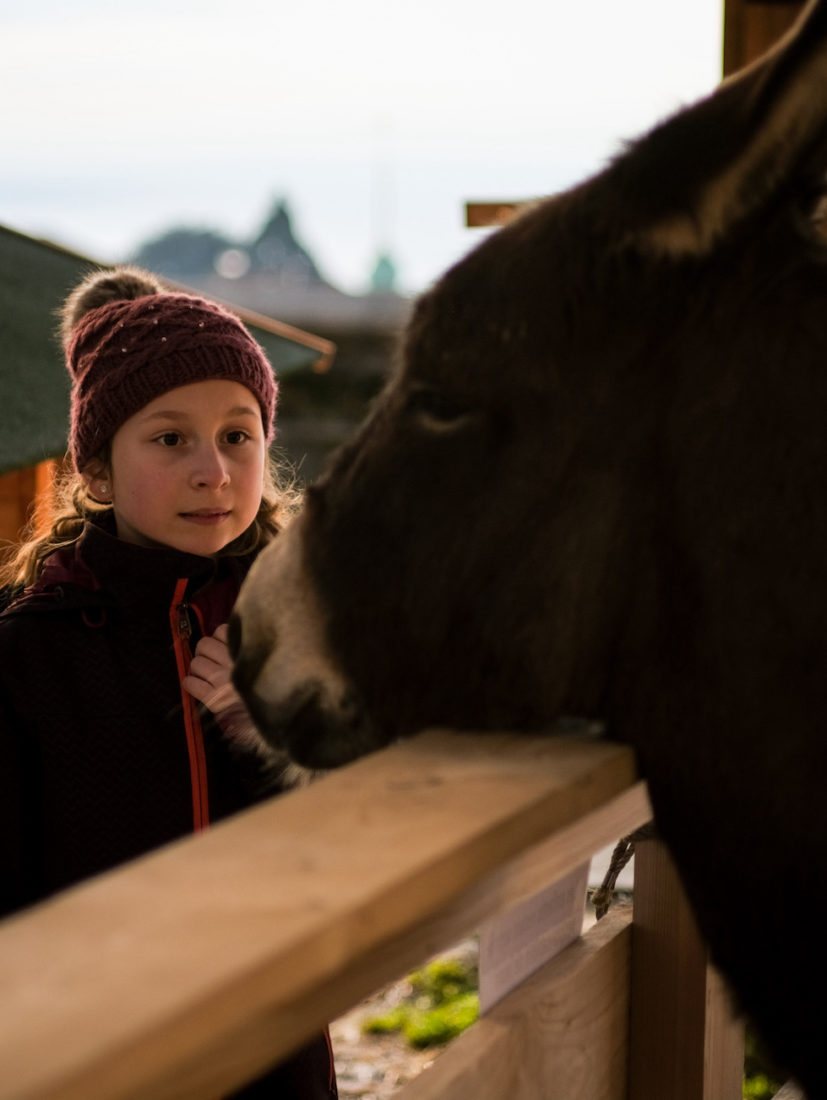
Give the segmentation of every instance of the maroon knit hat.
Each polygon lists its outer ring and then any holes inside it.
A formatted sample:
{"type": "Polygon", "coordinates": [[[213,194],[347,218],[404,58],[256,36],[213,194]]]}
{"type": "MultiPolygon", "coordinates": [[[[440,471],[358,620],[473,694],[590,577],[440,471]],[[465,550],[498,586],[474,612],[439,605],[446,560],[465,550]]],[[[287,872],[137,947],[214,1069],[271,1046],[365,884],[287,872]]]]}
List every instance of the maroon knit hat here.
{"type": "MultiPolygon", "coordinates": [[[[136,298],[134,290],[89,310],[75,323],[66,347],[66,366],[72,377],[70,447],[76,469],[82,472],[126,420],[162,393],[189,383],[211,379],[237,381],[249,389],[259,402],[268,443],[273,439],[277,384],[263,349],[257,344],[236,316],[212,302],[182,293],[153,292],[149,283],[144,293],[136,298]]],[[[117,282],[110,272],[108,286],[117,282]]]]}

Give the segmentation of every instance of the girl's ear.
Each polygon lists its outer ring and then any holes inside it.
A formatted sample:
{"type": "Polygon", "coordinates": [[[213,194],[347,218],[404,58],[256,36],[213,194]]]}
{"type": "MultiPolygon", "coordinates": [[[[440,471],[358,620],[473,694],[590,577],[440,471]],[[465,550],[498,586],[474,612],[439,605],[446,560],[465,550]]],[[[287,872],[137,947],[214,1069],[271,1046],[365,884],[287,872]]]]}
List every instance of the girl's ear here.
{"type": "Polygon", "coordinates": [[[100,503],[108,504],[112,502],[112,484],[108,469],[101,461],[95,460],[86,467],[81,473],[81,477],[84,482],[91,497],[100,503]]]}

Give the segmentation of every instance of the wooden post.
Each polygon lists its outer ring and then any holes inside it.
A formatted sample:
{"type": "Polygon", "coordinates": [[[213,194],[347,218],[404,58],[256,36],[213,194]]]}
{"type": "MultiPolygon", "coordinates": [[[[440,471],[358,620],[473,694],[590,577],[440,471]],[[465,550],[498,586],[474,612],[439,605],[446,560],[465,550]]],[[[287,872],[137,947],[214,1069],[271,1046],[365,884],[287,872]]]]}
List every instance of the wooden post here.
{"type": "Polygon", "coordinates": [[[805,5],[801,0],[771,0],[763,2],[756,0],[726,0],[724,16],[724,49],[723,68],[725,77],[738,70],[768,50],[793,24],[805,5]]]}
{"type": "Polygon", "coordinates": [[[741,1100],[743,1075],[743,1027],[733,1016],[723,981],[710,964],[679,879],[665,847],[657,840],[646,840],[636,846],[632,956],[630,1081],[629,1100],[741,1100]]]}

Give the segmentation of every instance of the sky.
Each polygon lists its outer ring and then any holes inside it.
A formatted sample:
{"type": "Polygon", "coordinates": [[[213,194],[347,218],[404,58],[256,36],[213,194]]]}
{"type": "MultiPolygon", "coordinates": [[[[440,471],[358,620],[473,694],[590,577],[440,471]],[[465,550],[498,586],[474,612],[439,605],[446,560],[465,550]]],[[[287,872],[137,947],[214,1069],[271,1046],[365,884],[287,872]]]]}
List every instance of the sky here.
{"type": "Polygon", "coordinates": [[[513,200],[557,192],[600,169],[621,147],[660,119],[715,88],[721,73],[722,0],[280,0],[143,0],[139,5],[100,0],[0,0],[0,103],[0,223],[62,244],[106,263],[128,259],[141,243],[175,226],[210,228],[243,240],[258,231],[277,200],[287,200],[296,233],[331,282],[352,294],[364,291],[378,250],[391,253],[402,292],[418,293],[479,240],[480,231],[463,227],[465,200],[513,200]]]}

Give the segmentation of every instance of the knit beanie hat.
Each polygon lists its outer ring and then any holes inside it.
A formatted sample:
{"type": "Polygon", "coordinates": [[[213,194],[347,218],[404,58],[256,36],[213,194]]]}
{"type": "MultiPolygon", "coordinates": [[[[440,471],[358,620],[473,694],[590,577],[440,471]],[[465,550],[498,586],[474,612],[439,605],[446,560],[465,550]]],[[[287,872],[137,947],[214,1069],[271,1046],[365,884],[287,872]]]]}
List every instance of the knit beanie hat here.
{"type": "Polygon", "coordinates": [[[125,421],[158,396],[182,385],[210,379],[226,379],[244,384],[258,400],[268,444],[273,439],[277,386],[273,371],[263,351],[237,317],[219,305],[196,296],[166,291],[158,279],[138,268],[124,267],[91,274],[70,294],[63,309],[61,329],[72,386],[69,444],[75,467],[82,472],[125,421]]]}

